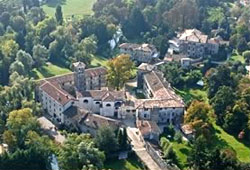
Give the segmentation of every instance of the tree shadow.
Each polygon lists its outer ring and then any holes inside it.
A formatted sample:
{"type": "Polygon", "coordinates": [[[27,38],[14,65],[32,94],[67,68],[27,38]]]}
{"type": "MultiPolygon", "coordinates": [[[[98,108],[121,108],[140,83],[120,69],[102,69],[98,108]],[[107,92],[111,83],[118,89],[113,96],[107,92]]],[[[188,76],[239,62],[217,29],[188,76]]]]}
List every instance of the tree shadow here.
{"type": "Polygon", "coordinates": [[[49,7],[50,7],[54,8],[58,6],[59,5],[65,5],[67,0],[50,0],[45,4],[49,7]]]}
{"type": "Polygon", "coordinates": [[[186,155],[190,154],[189,153],[189,150],[186,148],[182,148],[181,147],[180,152],[186,155]]]}
{"type": "Polygon", "coordinates": [[[35,79],[35,80],[40,78],[38,77],[40,76],[38,76],[36,71],[32,70],[29,74],[29,77],[31,77],[35,79]]]}

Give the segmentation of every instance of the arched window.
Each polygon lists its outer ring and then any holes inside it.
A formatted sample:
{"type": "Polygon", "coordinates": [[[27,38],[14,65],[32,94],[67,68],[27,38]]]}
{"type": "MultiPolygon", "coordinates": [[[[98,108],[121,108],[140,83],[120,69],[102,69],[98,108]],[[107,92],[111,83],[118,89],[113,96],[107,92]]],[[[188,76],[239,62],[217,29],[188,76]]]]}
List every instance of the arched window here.
{"type": "Polygon", "coordinates": [[[100,102],[96,102],[95,104],[100,105],[100,102]]]}
{"type": "Polygon", "coordinates": [[[116,102],[115,105],[115,107],[120,107],[121,106],[121,102],[116,102]]]}
{"type": "Polygon", "coordinates": [[[106,103],[106,107],[110,107],[112,105],[108,103],[107,105],[106,103]]]}
{"type": "Polygon", "coordinates": [[[84,103],[88,103],[88,100],[86,99],[82,102],[84,103]]]}

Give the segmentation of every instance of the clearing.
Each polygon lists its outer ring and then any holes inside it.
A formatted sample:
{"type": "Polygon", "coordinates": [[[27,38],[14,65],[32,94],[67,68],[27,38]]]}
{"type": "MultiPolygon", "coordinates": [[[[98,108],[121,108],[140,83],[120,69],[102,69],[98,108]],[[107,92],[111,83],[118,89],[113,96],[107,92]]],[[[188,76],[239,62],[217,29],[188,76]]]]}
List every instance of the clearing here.
{"type": "Polygon", "coordinates": [[[75,16],[79,16],[90,15],[94,12],[92,10],[93,4],[97,1],[95,0],[51,0],[42,6],[45,12],[50,16],[54,16],[56,7],[57,5],[61,5],[62,7],[63,14],[65,18],[69,18],[74,15],[75,16]]]}
{"type": "Polygon", "coordinates": [[[70,72],[72,71],[68,69],[61,66],[56,65],[48,62],[48,63],[40,68],[36,68],[32,70],[32,72],[30,76],[37,80],[38,79],[46,78],[58,75],[65,74],[70,72]]]}

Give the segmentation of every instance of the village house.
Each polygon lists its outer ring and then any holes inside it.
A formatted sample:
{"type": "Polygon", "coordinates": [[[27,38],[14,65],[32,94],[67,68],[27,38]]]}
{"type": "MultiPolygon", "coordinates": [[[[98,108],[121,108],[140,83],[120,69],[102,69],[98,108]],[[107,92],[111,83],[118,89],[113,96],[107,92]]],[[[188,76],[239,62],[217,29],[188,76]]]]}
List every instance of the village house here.
{"type": "Polygon", "coordinates": [[[169,50],[170,53],[182,53],[186,55],[186,57],[195,59],[200,58],[202,58],[208,55],[214,55],[218,53],[220,45],[220,39],[216,38],[208,38],[208,35],[203,34],[202,32],[196,29],[187,29],[180,33],[178,33],[177,37],[172,40],[169,41],[170,45],[169,50]]]}
{"type": "Polygon", "coordinates": [[[130,56],[132,60],[137,62],[138,63],[150,63],[154,60],[157,60],[159,56],[159,53],[154,45],[148,44],[138,44],[128,43],[124,43],[119,46],[120,52],[121,53],[130,55],[130,56]]]}

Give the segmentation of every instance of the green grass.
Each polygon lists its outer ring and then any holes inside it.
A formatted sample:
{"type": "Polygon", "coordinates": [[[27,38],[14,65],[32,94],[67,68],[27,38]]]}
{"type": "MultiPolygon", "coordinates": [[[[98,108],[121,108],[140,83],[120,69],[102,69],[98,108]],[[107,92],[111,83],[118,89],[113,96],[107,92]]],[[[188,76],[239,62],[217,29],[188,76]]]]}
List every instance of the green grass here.
{"type": "Polygon", "coordinates": [[[93,67],[103,66],[106,67],[107,65],[107,63],[108,59],[100,56],[96,56],[93,58],[91,58],[91,61],[90,66],[93,67]]]}
{"type": "Polygon", "coordinates": [[[187,144],[186,142],[178,143],[174,141],[172,143],[171,141],[173,148],[173,149],[175,152],[177,156],[177,160],[178,158],[180,168],[183,169],[185,167],[186,167],[187,162],[187,158],[189,154],[191,149],[187,144]]]}
{"type": "Polygon", "coordinates": [[[213,125],[216,130],[216,134],[223,143],[224,144],[218,143],[215,144],[217,145],[221,145],[230,147],[236,152],[238,160],[242,162],[245,162],[250,163],[250,147],[245,145],[237,140],[234,136],[231,135],[226,132],[220,127],[214,123],[213,125]]]}
{"type": "Polygon", "coordinates": [[[192,88],[178,89],[175,88],[176,93],[182,97],[185,103],[188,103],[195,99],[202,100],[206,102],[208,102],[207,93],[206,91],[200,88],[196,87],[192,88]]]}
{"type": "Polygon", "coordinates": [[[233,53],[230,59],[231,60],[236,61],[240,61],[241,63],[245,63],[245,60],[243,56],[241,55],[240,55],[237,51],[233,53]]]}
{"type": "Polygon", "coordinates": [[[141,170],[145,169],[143,165],[138,159],[135,155],[134,156],[130,156],[128,159],[124,160],[110,160],[106,161],[104,165],[104,169],[119,170],[141,170]]]}
{"type": "Polygon", "coordinates": [[[34,78],[35,79],[39,79],[51,77],[57,75],[65,74],[71,72],[69,69],[50,63],[45,64],[47,65],[41,66],[43,67],[36,69],[38,68],[33,69],[30,76],[34,78]]]}
{"type": "Polygon", "coordinates": [[[56,6],[60,4],[62,7],[63,14],[65,18],[68,18],[72,16],[72,15],[77,16],[91,15],[93,13],[92,8],[92,7],[96,0],[50,0],[49,2],[43,5],[43,8],[46,13],[50,16],[54,16],[55,12],[56,6]]]}

